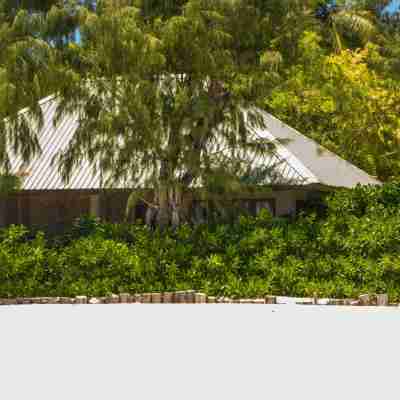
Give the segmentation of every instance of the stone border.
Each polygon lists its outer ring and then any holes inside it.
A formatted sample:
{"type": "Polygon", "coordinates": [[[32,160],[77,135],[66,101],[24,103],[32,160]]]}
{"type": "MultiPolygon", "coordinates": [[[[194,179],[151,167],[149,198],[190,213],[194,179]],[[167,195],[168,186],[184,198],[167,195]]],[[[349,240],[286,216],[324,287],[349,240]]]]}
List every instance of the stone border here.
{"type": "Polygon", "coordinates": [[[66,297],[2,298],[0,298],[0,305],[54,304],[111,304],[122,303],[126,304],[130,303],[139,304],[144,303],[161,304],[203,304],[207,303],[244,304],[286,304],[309,305],[325,305],[348,306],[397,306],[399,304],[389,303],[387,294],[376,294],[372,295],[366,294],[360,295],[358,299],[341,299],[319,298],[315,296],[312,298],[299,298],[280,296],[267,296],[263,298],[249,299],[234,299],[226,297],[215,297],[191,290],[181,291],[157,293],[150,293],[136,294],[122,293],[118,295],[114,294],[104,297],[90,297],[86,296],[66,297]]]}

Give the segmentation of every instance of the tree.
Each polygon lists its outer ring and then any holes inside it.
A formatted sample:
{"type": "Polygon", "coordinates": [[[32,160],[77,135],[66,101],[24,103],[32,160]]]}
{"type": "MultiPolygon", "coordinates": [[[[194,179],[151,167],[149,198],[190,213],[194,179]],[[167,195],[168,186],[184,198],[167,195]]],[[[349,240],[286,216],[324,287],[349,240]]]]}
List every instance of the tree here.
{"type": "Polygon", "coordinates": [[[383,62],[376,45],[369,44],[366,48],[357,50],[344,50],[338,54],[330,54],[320,46],[322,40],[316,33],[306,32],[299,44],[303,57],[298,64],[292,66],[286,73],[286,77],[272,92],[267,101],[268,106],[273,113],[341,156],[383,180],[392,179],[400,175],[400,120],[398,116],[400,109],[400,100],[398,94],[400,89],[399,82],[377,72],[369,66],[383,62]]]}
{"type": "Polygon", "coordinates": [[[3,12],[11,19],[15,17],[19,11],[24,10],[30,12],[42,12],[44,13],[49,11],[52,6],[57,4],[59,0],[3,0],[3,12]]]}
{"type": "Polygon", "coordinates": [[[344,48],[343,41],[346,40],[355,47],[359,47],[367,42],[377,34],[377,30],[373,21],[374,17],[372,13],[364,8],[357,2],[352,3],[344,0],[339,2],[333,0],[321,2],[316,11],[316,16],[329,30],[335,50],[340,53],[344,48]]]}
{"type": "Polygon", "coordinates": [[[158,17],[169,18],[173,16],[179,15],[182,13],[183,7],[187,2],[189,0],[134,0],[133,5],[140,9],[142,13],[145,18],[153,18],[158,17]]]}
{"type": "Polygon", "coordinates": [[[38,35],[45,26],[43,19],[39,16],[35,17],[30,16],[26,10],[20,10],[12,19],[6,12],[5,2],[0,2],[0,146],[0,165],[5,172],[9,165],[8,149],[11,147],[15,153],[22,155],[23,159],[27,161],[40,150],[36,136],[37,130],[41,123],[41,110],[38,103],[51,89],[49,67],[52,61],[52,52],[50,46],[38,35]],[[24,114],[18,113],[23,107],[28,107],[28,113],[24,114]]]}
{"type": "Polygon", "coordinates": [[[89,7],[93,4],[93,0],[3,0],[3,13],[6,19],[11,23],[21,11],[25,12],[25,16],[26,20],[30,19],[35,22],[41,19],[43,23],[40,31],[36,32],[43,39],[54,45],[60,46],[73,39],[74,35],[79,23],[77,16],[81,7],[89,7]]]}
{"type": "Polygon", "coordinates": [[[59,83],[54,79],[56,68],[61,62],[72,62],[75,56],[74,48],[70,46],[69,37],[79,24],[79,19],[83,9],[90,9],[91,0],[48,1],[44,2],[27,0],[23,1],[0,0],[0,167],[7,176],[9,167],[9,153],[10,149],[15,153],[22,156],[23,160],[27,162],[40,151],[37,135],[42,125],[42,112],[39,102],[45,97],[55,92],[59,83]],[[27,109],[27,113],[19,113],[23,109],[27,109]]]}
{"type": "MultiPolygon", "coordinates": [[[[68,148],[57,158],[66,181],[73,169],[85,157],[102,172],[105,184],[112,186],[125,181],[133,187],[152,188],[152,197],[145,199],[150,207],[148,217],[160,225],[177,224],[187,219],[191,202],[190,194],[195,187],[201,187],[204,193],[210,193],[211,188],[223,190],[240,186],[240,177],[247,172],[255,156],[264,157],[271,147],[248,127],[262,125],[261,119],[249,108],[260,94],[266,73],[258,60],[253,64],[251,76],[244,74],[249,66],[238,63],[236,51],[241,44],[233,40],[232,30],[240,17],[237,7],[244,7],[245,1],[207,0],[190,0],[181,14],[164,21],[158,19],[151,23],[146,22],[138,9],[131,7],[116,7],[107,2],[95,13],[87,12],[82,29],[82,47],[77,50],[80,61],[79,68],[70,65],[61,71],[59,81],[68,83],[60,91],[59,115],[74,112],[79,116],[79,126],[68,148]]],[[[132,198],[143,198],[141,191],[136,191],[132,198]]],[[[257,30],[257,26],[248,28],[257,30]]]]}

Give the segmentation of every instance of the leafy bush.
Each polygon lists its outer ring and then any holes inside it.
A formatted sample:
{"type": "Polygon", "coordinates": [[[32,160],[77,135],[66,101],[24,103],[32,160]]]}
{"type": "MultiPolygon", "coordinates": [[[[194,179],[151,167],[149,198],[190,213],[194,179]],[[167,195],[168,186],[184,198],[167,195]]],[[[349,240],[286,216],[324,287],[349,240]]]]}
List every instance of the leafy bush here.
{"type": "Polygon", "coordinates": [[[183,225],[176,229],[153,230],[144,225],[110,224],[87,218],[76,223],[66,235],[55,239],[47,237],[41,232],[33,233],[21,226],[12,226],[0,232],[0,297],[86,294],[91,296],[122,292],[138,292],[185,289],[202,290],[210,294],[238,297],[252,297],[273,294],[299,296],[310,296],[316,293],[320,296],[345,297],[356,296],[363,292],[388,292],[392,300],[400,300],[400,184],[388,184],[381,187],[359,187],[350,191],[340,191],[326,199],[324,215],[310,211],[299,216],[294,220],[273,218],[265,212],[256,218],[242,215],[235,224],[215,224],[195,226],[183,225]]]}

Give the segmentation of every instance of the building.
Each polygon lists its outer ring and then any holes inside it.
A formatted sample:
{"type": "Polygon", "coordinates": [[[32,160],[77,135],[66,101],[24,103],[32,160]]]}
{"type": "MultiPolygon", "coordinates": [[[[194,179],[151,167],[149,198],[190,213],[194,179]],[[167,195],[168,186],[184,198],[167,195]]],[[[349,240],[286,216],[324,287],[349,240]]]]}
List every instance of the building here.
{"type": "MultiPolygon", "coordinates": [[[[30,226],[46,226],[59,227],[72,222],[79,216],[91,214],[113,222],[124,220],[126,202],[131,190],[125,187],[103,190],[100,175],[87,163],[83,163],[73,173],[67,186],[63,181],[57,167],[51,163],[54,155],[66,147],[78,126],[76,118],[69,116],[64,117],[55,128],[54,123],[57,103],[52,96],[41,101],[44,119],[44,124],[38,136],[42,152],[27,165],[17,156],[11,158],[11,173],[21,177],[22,188],[17,193],[1,201],[0,214],[0,225],[23,224],[30,226]]],[[[276,147],[268,162],[275,167],[275,180],[270,182],[268,191],[249,197],[243,194],[243,204],[255,213],[266,206],[276,216],[294,214],[309,199],[336,188],[352,188],[358,185],[380,184],[377,180],[355,166],[334,154],[267,113],[263,112],[266,128],[257,133],[275,143],[276,147]]],[[[137,215],[143,216],[144,206],[138,206],[137,215]]]]}

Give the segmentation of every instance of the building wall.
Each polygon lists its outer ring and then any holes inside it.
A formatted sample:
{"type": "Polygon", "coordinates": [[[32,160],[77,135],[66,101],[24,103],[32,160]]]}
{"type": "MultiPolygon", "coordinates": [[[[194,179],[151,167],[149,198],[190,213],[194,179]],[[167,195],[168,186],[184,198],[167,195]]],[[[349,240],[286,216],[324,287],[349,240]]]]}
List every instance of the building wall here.
{"type": "Polygon", "coordinates": [[[271,196],[275,199],[276,209],[276,216],[280,216],[291,215],[295,214],[297,210],[297,203],[300,201],[307,201],[307,199],[309,192],[301,190],[288,190],[286,191],[278,191],[272,192],[271,196]]]}
{"type": "MultiPolygon", "coordinates": [[[[6,226],[12,224],[22,224],[33,227],[50,227],[53,231],[61,230],[79,217],[86,215],[96,216],[111,222],[120,222],[125,219],[127,202],[129,197],[129,191],[111,191],[107,192],[91,191],[66,191],[28,192],[22,192],[4,199],[0,199],[0,226],[6,226]]],[[[264,194],[259,193],[255,196],[249,196],[243,195],[243,207],[251,209],[253,213],[259,212],[261,208],[267,207],[275,216],[282,216],[295,214],[300,204],[304,203],[316,193],[305,190],[284,190],[268,191],[264,194]]],[[[144,220],[145,216],[145,207],[142,203],[135,208],[135,217],[144,220]]],[[[129,219],[133,219],[133,213],[129,219]]]]}
{"type": "Polygon", "coordinates": [[[14,224],[21,224],[32,227],[48,227],[52,230],[61,230],[82,215],[88,215],[98,210],[98,201],[96,201],[97,195],[89,192],[71,191],[50,191],[46,192],[22,192],[4,199],[0,205],[0,223],[2,226],[14,224]]]}

